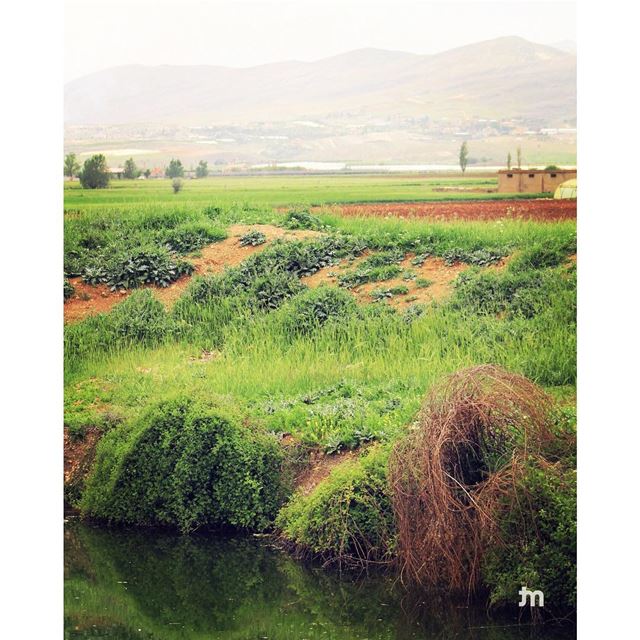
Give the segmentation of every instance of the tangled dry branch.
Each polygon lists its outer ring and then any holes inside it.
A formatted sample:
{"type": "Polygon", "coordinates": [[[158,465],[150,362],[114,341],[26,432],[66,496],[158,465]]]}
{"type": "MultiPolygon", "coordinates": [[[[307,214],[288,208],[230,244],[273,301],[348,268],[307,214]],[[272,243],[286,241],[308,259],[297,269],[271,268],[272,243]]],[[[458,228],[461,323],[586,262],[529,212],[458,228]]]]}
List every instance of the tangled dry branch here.
{"type": "Polygon", "coordinates": [[[495,525],[496,507],[505,495],[516,495],[509,489],[516,484],[524,469],[524,461],[540,454],[546,443],[554,438],[550,428],[552,403],[544,391],[525,378],[492,365],[484,365],[456,372],[428,396],[411,434],[396,446],[390,462],[390,478],[398,535],[398,548],[403,580],[428,588],[443,588],[452,592],[473,592],[479,584],[481,560],[485,549],[499,534],[495,525]]]}

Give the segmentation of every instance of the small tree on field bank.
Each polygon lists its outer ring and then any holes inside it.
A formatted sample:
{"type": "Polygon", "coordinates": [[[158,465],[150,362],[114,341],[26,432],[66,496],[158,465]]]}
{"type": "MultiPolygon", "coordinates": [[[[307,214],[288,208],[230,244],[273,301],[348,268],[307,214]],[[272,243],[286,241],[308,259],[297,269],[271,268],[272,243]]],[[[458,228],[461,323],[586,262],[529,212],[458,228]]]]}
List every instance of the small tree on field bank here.
{"type": "Polygon", "coordinates": [[[172,182],[172,187],[174,194],[176,194],[182,190],[183,184],[182,180],[179,178],[174,178],[172,182]]]}
{"type": "Polygon", "coordinates": [[[184,176],[184,167],[179,159],[171,159],[170,163],[166,168],[165,173],[166,177],[171,178],[180,178],[184,176]]]}
{"type": "Polygon", "coordinates": [[[64,175],[70,179],[77,175],[81,165],[77,162],[76,153],[70,153],[65,156],[64,163],[64,175]]]}
{"type": "Polygon", "coordinates": [[[127,179],[134,179],[138,178],[141,173],[134,161],[133,158],[130,158],[125,161],[124,168],[123,177],[127,179]]]}
{"type": "Polygon", "coordinates": [[[84,166],[79,176],[83,188],[93,189],[106,188],[109,183],[110,174],[105,155],[99,154],[93,156],[84,162],[84,166]]]}
{"type": "Polygon", "coordinates": [[[196,169],[196,178],[203,178],[207,177],[208,173],[208,162],[203,160],[201,160],[198,165],[196,169]]]}
{"type": "Polygon", "coordinates": [[[511,169],[512,159],[511,153],[509,151],[507,158],[507,169],[509,170],[511,169]]]}
{"type": "Polygon", "coordinates": [[[460,147],[459,156],[459,161],[460,167],[463,173],[465,172],[468,161],[468,148],[467,143],[465,140],[460,147]]]}
{"type": "Polygon", "coordinates": [[[151,174],[151,170],[147,168],[147,169],[144,170],[143,175],[146,177],[144,178],[149,178],[151,174]]]}
{"type": "Polygon", "coordinates": [[[517,151],[517,165],[519,170],[521,168],[522,160],[522,155],[521,148],[522,147],[518,146],[517,151]]]}

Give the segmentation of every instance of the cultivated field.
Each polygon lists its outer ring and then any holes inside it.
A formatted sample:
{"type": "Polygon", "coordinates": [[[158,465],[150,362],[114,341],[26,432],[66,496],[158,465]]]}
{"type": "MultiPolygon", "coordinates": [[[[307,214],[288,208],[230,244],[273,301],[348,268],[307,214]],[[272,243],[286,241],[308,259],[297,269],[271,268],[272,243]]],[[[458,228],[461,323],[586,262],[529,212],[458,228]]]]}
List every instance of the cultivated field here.
{"type": "Polygon", "coordinates": [[[214,202],[219,205],[238,205],[267,207],[369,202],[405,202],[464,199],[513,199],[514,195],[497,193],[497,180],[495,176],[453,177],[427,177],[411,174],[407,175],[259,176],[227,176],[185,181],[183,191],[176,197],[172,192],[170,180],[159,179],[130,181],[126,180],[113,180],[108,190],[85,191],[77,182],[66,182],[65,187],[65,208],[114,207],[127,207],[148,205],[197,206],[214,202]]]}
{"type": "MultiPolygon", "coordinates": [[[[87,515],[118,522],[173,525],[187,531],[205,525],[277,531],[290,546],[326,560],[393,563],[402,552],[396,541],[396,497],[386,478],[391,451],[425,423],[415,419],[427,393],[454,372],[491,363],[511,373],[480,368],[477,390],[512,385],[515,407],[501,432],[488,430],[462,464],[485,479],[508,469],[523,470],[511,484],[526,486],[532,507],[516,523],[498,509],[503,535],[513,543],[501,552],[494,544],[475,580],[489,589],[493,603],[507,602],[523,571],[542,571],[553,551],[555,570],[540,577],[560,608],[574,605],[575,518],[571,520],[575,501],[576,261],[575,203],[529,200],[502,202],[493,179],[370,177],[230,177],[185,182],[184,191],[174,196],[167,181],[116,182],[107,190],[86,191],[73,184],[65,187],[65,403],[67,496],[87,515]],[[521,375],[539,387],[550,405],[529,418],[517,390],[532,389],[521,375]],[[529,544],[519,523],[535,524],[536,509],[544,511],[537,544],[529,544]],[[211,479],[199,460],[224,460],[220,477],[211,479]],[[243,470],[223,465],[237,457],[243,470]]],[[[463,477],[468,486],[481,480],[463,477]]]]}

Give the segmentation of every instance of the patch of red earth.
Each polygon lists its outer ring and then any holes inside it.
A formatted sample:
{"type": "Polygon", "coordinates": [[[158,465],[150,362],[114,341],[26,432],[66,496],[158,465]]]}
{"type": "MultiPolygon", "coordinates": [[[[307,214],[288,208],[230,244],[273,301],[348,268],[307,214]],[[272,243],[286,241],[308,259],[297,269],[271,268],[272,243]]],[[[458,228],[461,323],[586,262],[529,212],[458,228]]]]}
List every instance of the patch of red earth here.
{"type": "MultiPolygon", "coordinates": [[[[519,219],[552,222],[575,219],[577,211],[577,200],[549,199],[513,200],[475,200],[440,202],[390,203],[373,203],[353,205],[338,205],[328,208],[332,213],[347,216],[370,216],[432,219],[438,221],[468,220],[473,221],[489,221],[503,219],[519,219]]],[[[327,210],[327,207],[313,207],[314,211],[327,210]]]]}
{"type": "Polygon", "coordinates": [[[67,428],[64,429],[64,480],[65,484],[76,480],[88,472],[94,457],[97,444],[102,434],[101,430],[94,427],[89,427],[85,432],[83,438],[79,439],[71,437],[67,428]]]}
{"type": "Polygon", "coordinates": [[[305,496],[310,494],[318,484],[328,477],[333,469],[344,462],[357,458],[359,454],[357,451],[347,451],[329,455],[321,451],[313,451],[310,456],[308,466],[296,477],[295,482],[296,490],[305,496]]]}
{"type": "MultiPolygon", "coordinates": [[[[219,273],[227,267],[238,265],[252,254],[261,251],[273,240],[281,238],[287,240],[315,237],[323,234],[310,230],[287,230],[271,225],[233,225],[228,229],[229,237],[222,241],[204,247],[194,256],[186,257],[195,267],[194,274],[219,273]],[[257,246],[240,246],[238,238],[252,230],[258,230],[265,234],[267,242],[257,246]]],[[[75,288],[75,294],[64,305],[64,323],[78,321],[90,316],[105,312],[130,295],[131,291],[111,291],[107,285],[92,286],[82,282],[82,278],[72,278],[71,282],[75,288]]],[[[169,308],[173,305],[187,287],[192,276],[185,276],[163,288],[148,286],[159,300],[169,308]]]]}

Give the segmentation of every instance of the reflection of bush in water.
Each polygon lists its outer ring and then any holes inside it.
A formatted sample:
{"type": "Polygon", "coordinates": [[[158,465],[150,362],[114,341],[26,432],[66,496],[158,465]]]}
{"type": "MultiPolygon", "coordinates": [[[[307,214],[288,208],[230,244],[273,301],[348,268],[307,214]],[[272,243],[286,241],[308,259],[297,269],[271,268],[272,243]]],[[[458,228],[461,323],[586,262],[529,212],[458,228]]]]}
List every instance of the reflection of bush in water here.
{"type": "MultiPolygon", "coordinates": [[[[201,638],[235,640],[264,636],[286,640],[295,638],[348,640],[352,638],[469,638],[491,640],[514,640],[529,635],[514,630],[489,628],[485,610],[446,600],[412,604],[391,588],[392,580],[364,576],[360,579],[306,567],[250,538],[221,539],[194,535],[181,537],[164,533],[90,528],[78,522],[67,530],[65,566],[69,587],[65,625],[69,639],[95,637],[108,626],[108,637],[128,640],[201,638]],[[468,627],[485,627],[473,631],[468,627]]],[[[570,637],[565,631],[561,634],[542,634],[545,639],[570,637]]]]}
{"type": "Polygon", "coordinates": [[[78,532],[86,546],[96,571],[97,580],[127,581],[127,594],[134,599],[141,612],[160,625],[178,622],[195,631],[221,630],[235,626],[234,616],[247,601],[256,603],[265,597],[274,598],[284,589],[284,576],[278,572],[272,554],[249,540],[240,538],[230,539],[207,538],[198,536],[182,537],[165,534],[148,534],[126,531],[113,532],[82,527],[78,532]]]}

